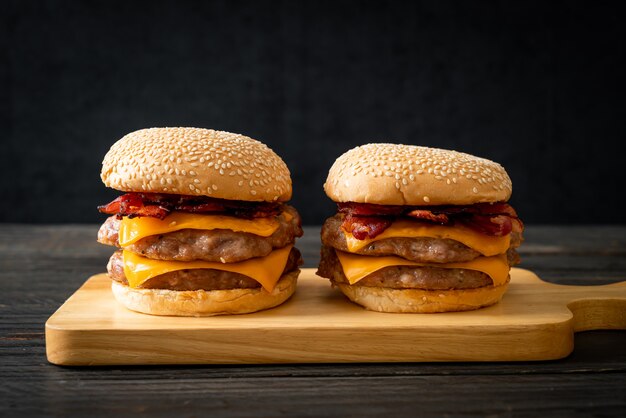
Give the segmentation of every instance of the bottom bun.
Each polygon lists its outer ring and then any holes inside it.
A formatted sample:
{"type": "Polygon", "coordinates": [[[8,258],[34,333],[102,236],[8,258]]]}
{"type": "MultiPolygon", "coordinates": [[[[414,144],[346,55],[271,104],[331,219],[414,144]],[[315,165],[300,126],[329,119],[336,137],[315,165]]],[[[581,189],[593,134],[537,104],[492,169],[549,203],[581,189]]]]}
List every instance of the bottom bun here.
{"type": "Polygon", "coordinates": [[[261,288],[218,290],[177,291],[162,289],[145,289],[131,288],[116,281],[112,281],[112,290],[115,297],[122,305],[131,310],[147,314],[156,315],[183,316],[208,316],[251,313],[277,306],[286,301],[295,291],[298,277],[300,270],[296,269],[282,276],[271,293],[261,288]]]}
{"type": "Polygon", "coordinates": [[[498,286],[486,286],[474,289],[446,290],[398,289],[379,287],[358,286],[334,282],[333,285],[337,287],[352,301],[372,311],[395,313],[438,313],[474,310],[494,304],[500,301],[508,286],[510,275],[505,284],[498,286]]]}

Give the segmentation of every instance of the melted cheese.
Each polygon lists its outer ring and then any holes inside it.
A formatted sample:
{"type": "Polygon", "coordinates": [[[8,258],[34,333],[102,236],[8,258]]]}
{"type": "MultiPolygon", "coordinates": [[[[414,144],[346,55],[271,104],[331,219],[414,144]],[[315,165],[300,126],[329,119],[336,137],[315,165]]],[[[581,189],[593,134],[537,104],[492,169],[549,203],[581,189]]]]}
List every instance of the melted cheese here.
{"type": "MultiPolygon", "coordinates": [[[[173,212],[162,220],[151,217],[140,217],[132,218],[124,217],[121,222],[118,236],[119,244],[123,247],[130,245],[147,236],[163,234],[184,229],[210,230],[217,229],[228,229],[237,232],[245,232],[264,237],[271,236],[279,227],[279,222],[275,217],[267,218],[245,219],[229,216],[221,215],[199,214],[180,212],[173,212]]],[[[292,216],[282,213],[288,221],[292,216]]]]}
{"type": "Polygon", "coordinates": [[[429,264],[419,263],[407,260],[400,257],[392,256],[375,257],[352,254],[340,251],[335,251],[342,266],[344,273],[350,284],[354,284],[368,275],[383,268],[393,266],[423,266],[445,268],[455,268],[475,270],[485,273],[491,277],[495,286],[500,285],[505,283],[509,274],[509,267],[505,254],[495,256],[485,257],[479,257],[471,261],[466,262],[439,264],[429,264]]]}
{"type": "Polygon", "coordinates": [[[510,244],[510,235],[499,237],[488,236],[459,225],[452,226],[434,225],[426,225],[422,223],[406,220],[397,220],[381,234],[372,239],[359,240],[354,238],[352,234],[344,232],[346,239],[347,247],[349,252],[356,252],[373,242],[388,238],[404,237],[409,238],[428,237],[442,239],[451,239],[460,242],[486,256],[492,256],[506,252],[510,244]]]}
{"type": "Polygon", "coordinates": [[[188,262],[155,260],[146,258],[129,251],[123,251],[124,271],[126,277],[131,288],[136,288],[148,280],[159,275],[174,271],[192,269],[213,269],[238,273],[249,277],[260,283],[267,292],[272,291],[284,271],[292,246],[288,246],[274,251],[264,257],[255,258],[235,263],[225,263],[202,261],[192,261],[188,262]]]}

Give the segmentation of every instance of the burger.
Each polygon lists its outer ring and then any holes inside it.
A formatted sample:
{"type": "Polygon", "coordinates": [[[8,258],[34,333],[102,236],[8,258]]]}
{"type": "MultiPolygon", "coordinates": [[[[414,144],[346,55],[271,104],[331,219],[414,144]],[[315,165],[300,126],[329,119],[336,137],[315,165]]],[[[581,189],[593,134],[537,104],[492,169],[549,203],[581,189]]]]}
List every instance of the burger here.
{"type": "Polygon", "coordinates": [[[522,241],[523,225],[515,211],[508,203],[512,190],[512,183],[504,168],[495,162],[460,152],[427,147],[382,143],[373,143],[351,149],[337,159],[331,168],[324,186],[327,196],[337,203],[338,213],[326,220],[321,231],[322,247],[318,275],[327,279],[352,301],[372,311],[429,313],[473,310],[497,303],[506,291],[510,278],[510,267],[520,262],[516,249],[522,241]]]}
{"type": "Polygon", "coordinates": [[[114,296],[124,306],[134,311],[155,315],[202,316],[249,313],[274,307],[286,301],[295,291],[302,256],[294,246],[295,238],[302,236],[301,219],[296,209],[284,203],[291,198],[292,188],[290,173],[282,159],[263,143],[239,134],[196,128],[154,128],[140,130],[126,135],[112,146],[103,160],[101,178],[105,185],[124,193],[109,203],[99,207],[99,212],[110,215],[98,231],[99,243],[118,247],[106,265],[114,296]]]}

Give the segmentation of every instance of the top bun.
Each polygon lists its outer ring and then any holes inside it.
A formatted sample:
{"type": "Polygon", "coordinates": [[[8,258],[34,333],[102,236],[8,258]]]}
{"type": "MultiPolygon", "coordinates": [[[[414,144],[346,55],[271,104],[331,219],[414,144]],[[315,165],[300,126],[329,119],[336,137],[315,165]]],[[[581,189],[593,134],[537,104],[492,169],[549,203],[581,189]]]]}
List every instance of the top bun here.
{"type": "Polygon", "coordinates": [[[438,205],[465,205],[483,202],[493,202],[506,201],[510,198],[512,190],[511,180],[502,166],[492,161],[456,151],[417,146],[381,143],[372,143],[351,149],[338,158],[330,169],[324,188],[327,195],[335,202],[352,202],[388,205],[413,205],[417,206],[438,205]]]}
{"type": "Polygon", "coordinates": [[[106,186],[125,192],[146,192],[206,196],[233,200],[256,201],[286,201],[291,198],[292,190],[290,172],[282,159],[263,143],[239,134],[196,128],[152,128],[135,131],[125,136],[114,144],[104,158],[102,165],[101,178],[106,186]]]}

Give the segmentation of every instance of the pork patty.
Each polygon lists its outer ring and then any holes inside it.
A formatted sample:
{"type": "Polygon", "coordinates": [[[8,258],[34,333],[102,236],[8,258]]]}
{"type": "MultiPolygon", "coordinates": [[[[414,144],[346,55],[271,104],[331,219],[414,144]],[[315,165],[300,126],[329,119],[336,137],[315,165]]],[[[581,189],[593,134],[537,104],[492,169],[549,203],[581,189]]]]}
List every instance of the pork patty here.
{"type": "MultiPolygon", "coordinates": [[[[411,261],[427,263],[445,263],[470,261],[482,255],[479,252],[456,240],[425,237],[411,238],[396,237],[374,241],[354,253],[363,255],[376,256],[382,256],[395,255],[411,261]]],[[[348,252],[345,236],[341,227],[342,221],[341,215],[338,214],[327,219],[322,227],[321,240],[324,245],[348,252]]],[[[519,246],[521,239],[520,234],[514,232],[511,236],[511,244],[508,254],[511,265],[519,263],[519,257],[514,249],[519,246]]]]}
{"type": "MultiPolygon", "coordinates": [[[[432,267],[390,266],[374,272],[357,282],[353,286],[381,287],[399,289],[451,290],[452,289],[471,289],[491,285],[494,281],[486,274],[479,271],[464,269],[455,269],[432,267]]],[[[328,278],[334,283],[349,283],[345,276],[340,262],[333,248],[323,246],[321,252],[321,259],[317,274],[322,277],[328,278]]]]}
{"type": "MultiPolygon", "coordinates": [[[[297,211],[289,205],[284,205],[284,210],[293,217],[288,221],[282,216],[278,217],[279,227],[271,236],[265,237],[243,232],[237,232],[226,229],[204,230],[185,229],[173,232],[145,237],[124,249],[152,259],[183,261],[199,260],[230,263],[268,255],[273,249],[280,248],[293,243],[296,237],[302,236],[301,219],[297,211]]],[[[98,232],[98,242],[119,247],[118,236],[121,221],[113,215],[107,219],[98,232]]]]}
{"type": "MultiPolygon", "coordinates": [[[[257,288],[261,287],[260,283],[247,276],[237,273],[213,269],[189,269],[169,272],[152,278],[143,283],[139,288],[176,290],[180,291],[193,290],[219,290],[245,288],[257,288]]],[[[124,273],[124,267],[122,251],[118,250],[111,257],[107,265],[108,274],[110,278],[124,285],[128,285],[127,279],[124,273]]],[[[283,271],[283,275],[297,269],[302,263],[302,259],[299,250],[294,247],[290,253],[285,267],[283,271]]]]}

